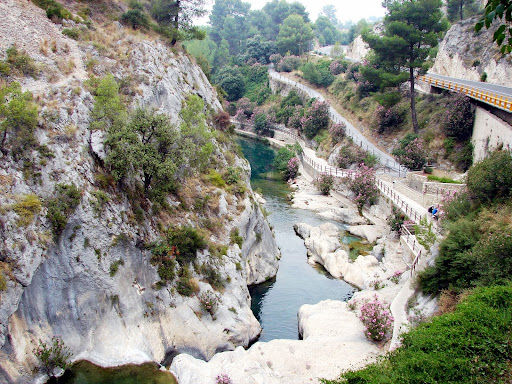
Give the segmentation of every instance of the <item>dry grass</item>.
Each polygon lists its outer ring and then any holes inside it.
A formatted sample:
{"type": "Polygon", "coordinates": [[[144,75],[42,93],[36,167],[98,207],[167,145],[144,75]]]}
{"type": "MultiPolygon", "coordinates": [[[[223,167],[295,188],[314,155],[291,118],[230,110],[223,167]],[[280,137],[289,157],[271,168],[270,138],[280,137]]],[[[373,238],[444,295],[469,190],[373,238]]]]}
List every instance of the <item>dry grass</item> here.
{"type": "Polygon", "coordinates": [[[443,290],[440,295],[439,300],[438,307],[438,311],[434,315],[440,315],[453,312],[456,306],[460,300],[460,296],[453,292],[448,290],[443,290]]]}
{"type": "Polygon", "coordinates": [[[57,66],[62,73],[66,75],[70,75],[75,69],[76,68],[76,64],[74,60],[72,59],[66,60],[68,59],[58,59],[56,62],[57,66]]]}

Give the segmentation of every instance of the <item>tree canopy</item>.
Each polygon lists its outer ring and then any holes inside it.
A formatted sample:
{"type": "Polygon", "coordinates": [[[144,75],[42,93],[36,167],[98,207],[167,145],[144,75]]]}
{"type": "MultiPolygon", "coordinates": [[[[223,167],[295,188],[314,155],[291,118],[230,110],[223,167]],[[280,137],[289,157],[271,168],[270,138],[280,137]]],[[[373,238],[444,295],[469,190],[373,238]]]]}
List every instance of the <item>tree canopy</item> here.
{"type": "Polygon", "coordinates": [[[303,16],[296,14],[292,14],[285,19],[279,30],[278,38],[276,43],[280,53],[285,54],[288,52],[295,55],[300,55],[306,51],[310,42],[313,38],[312,28],[304,20],[303,16]]]}
{"type": "Polygon", "coordinates": [[[484,15],[475,26],[475,29],[478,33],[484,25],[488,30],[493,22],[493,21],[499,19],[501,23],[493,35],[493,39],[501,49],[501,53],[510,53],[512,50],[512,28],[510,24],[512,21],[512,0],[488,0],[488,1],[485,7],[485,11],[484,15]]]}

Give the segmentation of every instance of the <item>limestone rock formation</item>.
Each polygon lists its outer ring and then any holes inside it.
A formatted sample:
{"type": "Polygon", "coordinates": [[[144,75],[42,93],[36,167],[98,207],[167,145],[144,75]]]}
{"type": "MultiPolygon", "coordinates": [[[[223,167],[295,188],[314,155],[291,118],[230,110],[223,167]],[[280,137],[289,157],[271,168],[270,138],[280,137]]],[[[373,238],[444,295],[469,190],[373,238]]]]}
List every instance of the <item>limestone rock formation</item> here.
{"type": "MultiPolygon", "coordinates": [[[[38,79],[26,77],[16,79],[24,90],[30,90],[41,107],[36,137],[53,155],[49,158],[34,150],[26,155],[34,166],[32,174],[27,174],[24,164],[5,154],[0,160],[0,204],[3,208],[0,214],[0,261],[7,283],[6,290],[0,292],[0,383],[25,383],[31,381],[35,360],[32,350],[40,339],[47,342],[54,335],[60,336],[72,351],[74,360],[85,359],[104,366],[162,360],[170,350],[187,350],[208,359],[215,353],[247,345],[259,335],[261,328],[250,308],[250,296],[246,285],[263,282],[277,273],[279,253],[270,229],[250,188],[248,162],[228,152],[223,144],[213,140],[215,162],[227,168],[228,164],[241,168],[246,192],[238,195],[210,185],[204,192],[199,182],[189,189],[194,193],[209,193],[219,206],[211,208],[220,229],[207,240],[227,246],[226,256],[213,256],[208,248],[197,254],[196,266],[209,265],[226,283],[215,319],[201,310],[198,298],[181,296],[174,285],[158,286],[159,277],[156,266],[152,265],[148,245],[160,239],[163,229],[151,201],[146,200],[143,206],[134,207],[129,197],[113,183],[101,187],[106,201],[99,204],[97,194],[100,189],[98,177],[105,154],[102,132],[89,130],[89,120],[94,101],[85,80],[92,74],[98,77],[112,72],[116,79],[125,81],[126,91],[133,103],[157,108],[177,124],[182,104],[190,94],[201,96],[208,110],[217,111],[220,107],[216,93],[198,66],[183,53],[171,51],[164,43],[124,31],[120,24],[107,26],[105,44],[111,44],[107,50],[89,41],[78,42],[62,35],[62,26],[52,23],[41,9],[30,2],[15,0],[0,3],[0,32],[2,52],[13,43],[23,50],[42,68],[38,79]],[[80,202],[59,236],[53,236],[45,202],[52,197],[56,184],[75,184],[80,192],[80,202]],[[36,195],[43,207],[26,226],[19,224],[20,215],[11,207],[28,193],[36,195]],[[243,240],[241,249],[229,239],[229,232],[235,227],[243,240]]],[[[168,225],[190,225],[197,228],[203,225],[199,215],[178,207],[185,203],[170,196],[166,199],[168,225]]],[[[190,279],[200,292],[214,291],[201,272],[190,268],[190,279]]]]}

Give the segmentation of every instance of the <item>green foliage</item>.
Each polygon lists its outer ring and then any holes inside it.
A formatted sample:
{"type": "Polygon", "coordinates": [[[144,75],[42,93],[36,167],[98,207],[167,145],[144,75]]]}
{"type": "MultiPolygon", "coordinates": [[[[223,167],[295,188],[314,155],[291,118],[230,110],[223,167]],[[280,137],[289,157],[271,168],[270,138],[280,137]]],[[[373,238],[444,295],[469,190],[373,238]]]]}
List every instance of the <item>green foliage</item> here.
{"type": "Polygon", "coordinates": [[[210,183],[219,188],[223,188],[227,185],[223,177],[216,171],[212,169],[211,168],[206,176],[210,183]]]}
{"type": "Polygon", "coordinates": [[[176,289],[179,294],[183,296],[191,297],[193,296],[195,292],[195,288],[191,281],[189,277],[180,277],[176,285],[176,289]]]}
{"type": "Polygon", "coordinates": [[[409,218],[404,214],[402,212],[397,206],[393,205],[392,207],[392,211],[391,215],[387,218],[387,221],[390,226],[392,231],[398,232],[400,235],[402,227],[403,226],[404,222],[409,220],[409,218]]]}
{"type": "Polygon", "coordinates": [[[40,339],[38,347],[34,348],[33,353],[41,365],[41,370],[51,378],[55,377],[54,370],[57,368],[64,370],[69,366],[69,360],[72,356],[70,350],[66,347],[61,339],[57,337],[52,337],[51,344],[47,344],[40,339]]]}
{"type": "Polygon", "coordinates": [[[414,226],[415,230],[415,234],[416,238],[421,245],[428,251],[434,244],[437,238],[437,236],[433,229],[433,225],[432,221],[429,222],[426,216],[425,216],[420,219],[420,223],[414,226]]]}
{"type": "Polygon", "coordinates": [[[500,23],[493,35],[493,39],[500,48],[500,49],[503,54],[512,52],[512,31],[509,25],[512,20],[512,2],[508,0],[490,0],[486,3],[484,16],[479,20],[475,26],[475,31],[479,32],[485,24],[486,29],[490,28],[493,21],[499,19],[500,23]],[[508,32],[508,38],[507,35],[507,30],[508,32]]]}
{"type": "Polygon", "coordinates": [[[150,23],[148,17],[142,10],[138,9],[131,9],[121,15],[121,20],[123,23],[132,27],[132,29],[145,28],[149,28],[150,23]]]}
{"type": "Polygon", "coordinates": [[[238,228],[233,228],[230,233],[230,240],[231,244],[236,244],[238,245],[241,250],[242,248],[243,242],[243,238],[244,237],[240,236],[238,228]]]}
{"type": "Polygon", "coordinates": [[[104,191],[100,190],[95,190],[97,191],[92,191],[91,194],[93,196],[93,200],[90,200],[90,203],[95,213],[98,214],[102,212],[105,205],[107,203],[110,201],[110,198],[104,191]]]}
{"type": "Polygon", "coordinates": [[[66,227],[68,218],[73,212],[80,202],[81,194],[79,189],[73,184],[57,184],[54,193],[54,197],[47,200],[47,218],[50,222],[56,236],[59,236],[66,227]]]}
{"type": "Polygon", "coordinates": [[[304,20],[303,16],[297,14],[293,14],[288,16],[279,27],[279,34],[276,43],[280,53],[284,55],[288,52],[294,55],[300,55],[306,52],[309,43],[313,38],[312,28],[304,20]]]}
{"type": "Polygon", "coordinates": [[[332,175],[326,174],[321,174],[314,180],[314,184],[317,188],[322,194],[327,196],[330,192],[334,185],[334,178],[332,175]]]}
{"type": "Polygon", "coordinates": [[[185,226],[181,227],[172,227],[168,229],[165,240],[165,244],[169,247],[175,246],[177,249],[176,260],[181,263],[187,263],[195,260],[198,251],[207,248],[207,244],[203,236],[194,228],[190,226],[185,226]]]}
{"type": "Polygon", "coordinates": [[[300,69],[302,72],[303,78],[312,83],[319,86],[327,87],[332,84],[335,78],[330,71],[330,60],[320,60],[315,63],[309,62],[300,67],[300,69]]]}
{"type": "Polygon", "coordinates": [[[17,213],[19,217],[17,221],[17,225],[24,227],[26,227],[32,223],[34,219],[35,215],[39,213],[42,207],[41,202],[36,194],[29,194],[27,195],[21,196],[15,204],[13,204],[12,209],[17,213]]]}
{"type": "Polygon", "coordinates": [[[240,99],[244,95],[245,91],[245,84],[243,75],[238,67],[229,67],[229,66],[221,69],[215,74],[214,79],[215,83],[222,87],[222,88],[227,94],[227,101],[234,101],[240,99]]]}
{"type": "Polygon", "coordinates": [[[119,266],[124,265],[124,261],[122,259],[118,259],[111,263],[109,271],[110,276],[113,277],[117,272],[119,268],[119,266]]]}
{"type": "Polygon", "coordinates": [[[254,102],[261,106],[271,94],[269,86],[268,74],[268,70],[266,66],[254,64],[256,65],[245,65],[240,67],[240,71],[243,77],[245,87],[244,96],[250,98],[248,99],[254,102]]]}
{"type": "Polygon", "coordinates": [[[8,147],[16,160],[27,150],[36,146],[36,140],[34,136],[34,131],[37,125],[38,116],[37,107],[32,101],[32,95],[29,91],[22,93],[20,83],[14,82],[9,85],[0,86],[0,133],[1,137],[0,150],[6,155],[8,147]]]}
{"type": "Polygon", "coordinates": [[[418,170],[422,169],[426,162],[426,152],[424,146],[424,141],[415,134],[409,133],[400,141],[400,147],[392,151],[392,153],[399,162],[406,167],[412,170],[418,170]]]}
{"type": "Polygon", "coordinates": [[[510,330],[512,326],[512,286],[495,287],[476,290],[456,308],[455,312],[436,317],[403,335],[402,346],[388,354],[381,360],[358,371],[349,371],[342,374],[339,380],[330,381],[322,380],[323,384],[358,384],[369,383],[390,384],[423,383],[500,383],[504,384],[509,381],[510,359],[512,352],[512,343],[510,330]]]}
{"type": "Polygon", "coordinates": [[[443,31],[447,29],[447,25],[443,20],[443,14],[440,9],[442,4],[440,0],[418,0],[402,2],[385,1],[384,5],[389,11],[384,20],[385,31],[381,37],[370,33],[363,34],[363,38],[373,50],[374,54],[371,64],[362,71],[366,80],[372,84],[383,89],[396,86],[408,79],[412,90],[410,98],[411,114],[414,132],[418,133],[419,129],[416,115],[415,96],[414,92],[415,70],[422,70],[430,50],[437,45],[443,31]],[[407,68],[407,73],[402,69],[407,68]]]}
{"type": "Polygon", "coordinates": [[[12,69],[24,75],[34,77],[32,78],[37,78],[39,72],[32,58],[31,58],[24,52],[18,50],[16,46],[17,45],[13,45],[6,50],[7,58],[6,62],[10,67],[12,69]]]}
{"type": "Polygon", "coordinates": [[[66,36],[75,40],[78,40],[80,36],[80,30],[77,28],[65,28],[62,30],[62,34],[63,34],[66,36]]]}
{"type": "Polygon", "coordinates": [[[94,92],[94,107],[91,114],[90,130],[102,130],[106,131],[124,125],[126,118],[126,109],[121,100],[119,94],[119,86],[111,74],[101,79],[97,87],[94,92]]]}
{"type": "Polygon", "coordinates": [[[285,147],[281,147],[278,151],[274,159],[274,163],[273,163],[275,171],[282,175],[283,178],[286,178],[286,173],[288,169],[288,163],[291,158],[295,157],[296,153],[294,147],[291,145],[286,145],[285,147]]]}
{"type": "Polygon", "coordinates": [[[428,181],[433,181],[442,183],[446,183],[461,184],[461,182],[459,181],[457,181],[447,177],[441,177],[433,175],[428,175],[427,177],[428,181]]]}
{"type": "Polygon", "coordinates": [[[207,263],[203,263],[199,269],[200,272],[203,276],[205,281],[206,281],[216,290],[222,289],[225,285],[225,281],[221,275],[215,267],[207,263]]]}
{"type": "Polygon", "coordinates": [[[466,18],[468,18],[478,13],[479,9],[479,5],[473,0],[447,0],[447,14],[448,20],[452,22],[461,21],[466,18]]]}
{"type": "Polygon", "coordinates": [[[503,201],[509,198],[512,193],[512,154],[508,151],[495,151],[489,157],[478,163],[469,169],[466,182],[470,198],[478,204],[494,201],[503,201]]]}
{"type": "Polygon", "coordinates": [[[466,96],[454,95],[447,105],[447,114],[443,128],[446,135],[455,138],[459,141],[464,141],[471,137],[473,129],[474,117],[474,113],[470,99],[466,96]]]}

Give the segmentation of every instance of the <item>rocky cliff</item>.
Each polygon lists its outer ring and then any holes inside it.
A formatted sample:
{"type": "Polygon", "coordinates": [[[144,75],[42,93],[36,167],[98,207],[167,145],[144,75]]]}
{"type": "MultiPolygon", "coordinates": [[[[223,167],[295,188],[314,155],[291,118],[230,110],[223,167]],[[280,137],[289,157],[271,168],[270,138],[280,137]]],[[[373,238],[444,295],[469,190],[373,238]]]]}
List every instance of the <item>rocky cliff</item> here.
{"type": "MultiPolygon", "coordinates": [[[[49,341],[52,336],[60,336],[73,353],[73,360],[87,359],[104,366],[162,360],[170,352],[181,349],[209,359],[215,352],[246,345],[257,337],[261,329],[250,309],[250,298],[247,285],[262,282],[276,274],[279,254],[270,229],[252,193],[248,180],[250,169],[246,160],[236,155],[229,138],[211,139],[214,149],[212,161],[219,171],[231,166],[242,170],[241,182],[246,187],[236,192],[213,185],[199,175],[184,181],[179,194],[167,196],[164,209],[157,210],[149,199],[135,205],[132,197],[113,183],[105,185],[99,180],[106,175],[100,160],[104,154],[102,134],[89,131],[90,114],[94,103],[89,80],[112,73],[119,83],[126,104],[156,107],[177,124],[184,100],[190,95],[198,95],[206,105],[205,113],[221,109],[216,93],[197,65],[178,49],[171,49],[157,37],[126,29],[118,23],[92,21],[89,26],[75,22],[52,23],[41,9],[29,2],[15,0],[0,3],[0,45],[2,54],[14,44],[34,60],[39,72],[37,78],[14,76],[7,81],[18,81],[24,90],[31,91],[39,108],[39,120],[35,135],[39,145],[46,145],[46,157],[36,150],[29,151],[22,160],[4,154],[0,160],[0,241],[0,272],[7,285],[0,295],[0,382],[24,383],[32,381],[36,362],[32,351],[39,340],[49,341]],[[220,299],[215,318],[202,311],[197,296],[187,297],[179,294],[175,283],[160,287],[157,267],[151,264],[149,244],[160,240],[167,226],[191,225],[206,234],[210,247],[200,252],[187,274],[197,292],[213,291],[220,299]],[[79,204],[68,218],[66,227],[58,237],[52,236],[50,223],[46,216],[47,204],[58,184],[75,184],[80,192],[79,204]],[[28,195],[34,196],[42,206],[28,223],[20,223],[21,213],[14,207],[28,195]],[[214,270],[225,283],[217,292],[205,277],[204,266],[214,270]],[[62,34],[65,26],[78,30],[81,37],[76,41],[62,34]],[[201,198],[208,202],[202,212],[192,209],[201,198]],[[230,233],[239,233],[239,241],[230,241],[230,233]]],[[[78,11],[81,3],[66,2],[72,12],[78,11]]]]}
{"type": "Polygon", "coordinates": [[[488,30],[484,27],[478,34],[473,30],[478,18],[474,17],[455,24],[449,29],[439,47],[438,53],[433,66],[431,72],[452,77],[466,79],[480,82],[483,76],[488,82],[507,86],[512,86],[512,57],[508,55],[503,56],[499,51],[498,47],[492,40],[493,34],[497,27],[496,23],[488,30]]]}

